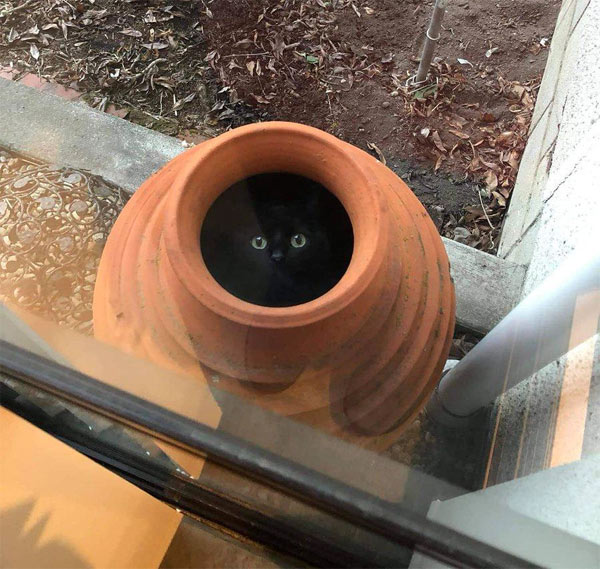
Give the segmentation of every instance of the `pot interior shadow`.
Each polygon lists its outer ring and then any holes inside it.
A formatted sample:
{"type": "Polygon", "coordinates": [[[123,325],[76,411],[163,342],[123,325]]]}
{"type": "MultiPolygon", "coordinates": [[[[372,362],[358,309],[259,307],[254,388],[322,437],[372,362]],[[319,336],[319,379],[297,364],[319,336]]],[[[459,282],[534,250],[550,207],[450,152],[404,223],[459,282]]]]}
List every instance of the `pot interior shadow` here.
{"type": "Polygon", "coordinates": [[[353,230],[348,214],[338,199],[322,185],[302,176],[280,172],[260,174],[241,180],[224,191],[210,207],[202,224],[200,239],[201,252],[206,266],[213,277],[226,291],[245,301],[266,307],[284,307],[302,304],[322,296],[339,282],[349,266],[354,246],[353,230]]]}

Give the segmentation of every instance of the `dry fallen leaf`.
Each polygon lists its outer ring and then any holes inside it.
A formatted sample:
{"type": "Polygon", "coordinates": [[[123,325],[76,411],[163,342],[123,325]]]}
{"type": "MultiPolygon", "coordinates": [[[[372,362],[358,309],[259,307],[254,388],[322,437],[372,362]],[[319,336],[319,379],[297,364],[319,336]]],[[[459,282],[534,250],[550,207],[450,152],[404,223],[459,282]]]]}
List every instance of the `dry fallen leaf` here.
{"type": "Polygon", "coordinates": [[[446,157],[442,155],[439,155],[435,165],[434,167],[434,171],[437,172],[439,169],[443,161],[446,160],[446,157]]]}
{"type": "Polygon", "coordinates": [[[132,37],[138,37],[136,38],[142,37],[142,33],[140,31],[130,28],[125,28],[127,29],[120,30],[119,33],[123,35],[126,35],[132,37]]]}
{"type": "Polygon", "coordinates": [[[537,55],[541,52],[542,48],[542,46],[538,44],[534,44],[529,48],[529,52],[533,54],[533,55],[537,55]]]}
{"type": "Polygon", "coordinates": [[[492,191],[496,189],[498,185],[498,180],[497,176],[492,170],[488,170],[485,177],[485,181],[487,190],[491,192],[492,191]]]}
{"type": "Polygon", "coordinates": [[[501,207],[506,207],[506,201],[504,197],[498,192],[497,191],[493,191],[492,194],[496,199],[501,207]]]}
{"type": "Polygon", "coordinates": [[[455,114],[453,114],[448,121],[451,126],[458,130],[460,130],[469,122],[465,118],[459,115],[455,114]]]}
{"type": "Polygon", "coordinates": [[[173,105],[173,111],[178,110],[184,106],[186,104],[190,102],[196,97],[196,93],[192,93],[177,102],[173,105]]]}
{"type": "Polygon", "coordinates": [[[31,55],[36,61],[39,60],[40,54],[39,50],[35,44],[31,44],[30,49],[30,53],[31,55]]]}
{"type": "Polygon", "coordinates": [[[493,171],[496,169],[496,164],[493,163],[486,159],[484,155],[480,155],[479,158],[480,162],[489,169],[493,171]]]}
{"type": "Polygon", "coordinates": [[[7,40],[9,44],[13,42],[17,39],[19,38],[19,33],[13,28],[11,28],[10,32],[9,32],[7,40]]]}
{"type": "Polygon", "coordinates": [[[159,50],[165,49],[169,47],[169,44],[161,42],[152,42],[154,43],[150,43],[142,44],[142,46],[148,49],[152,49],[159,50]]]}
{"type": "Polygon", "coordinates": [[[525,87],[517,83],[512,86],[512,92],[516,95],[518,99],[521,99],[526,91],[525,87]]]}
{"type": "Polygon", "coordinates": [[[128,109],[119,109],[117,108],[113,105],[109,105],[107,109],[106,110],[107,113],[112,115],[123,119],[124,118],[128,115],[129,111],[128,109]]]}
{"type": "Polygon", "coordinates": [[[252,96],[258,103],[263,104],[269,104],[269,101],[265,98],[259,95],[253,94],[252,95],[252,96]]]}
{"type": "Polygon", "coordinates": [[[444,153],[448,152],[447,151],[443,144],[439,135],[438,131],[434,131],[431,136],[433,142],[437,149],[444,153]]]}
{"type": "Polygon", "coordinates": [[[387,164],[386,158],[382,152],[375,143],[369,142],[367,142],[367,146],[369,149],[374,151],[377,155],[379,160],[385,165],[387,164]]]}
{"type": "Polygon", "coordinates": [[[498,136],[495,141],[497,145],[502,146],[510,146],[513,141],[514,141],[516,137],[516,133],[512,131],[505,131],[498,136]]]}
{"type": "Polygon", "coordinates": [[[452,129],[449,129],[449,132],[460,138],[464,140],[468,140],[470,137],[469,135],[461,131],[456,130],[452,129]]]}
{"type": "Polygon", "coordinates": [[[519,152],[515,151],[512,151],[509,156],[508,161],[509,164],[513,170],[517,171],[519,166],[520,156],[519,152]]]}
{"type": "Polygon", "coordinates": [[[460,243],[467,244],[468,240],[471,236],[471,234],[467,228],[463,227],[455,227],[454,232],[453,239],[460,243]]]}
{"type": "Polygon", "coordinates": [[[256,62],[252,60],[246,63],[246,67],[251,76],[255,75],[254,74],[254,71],[256,66],[256,62]]]}

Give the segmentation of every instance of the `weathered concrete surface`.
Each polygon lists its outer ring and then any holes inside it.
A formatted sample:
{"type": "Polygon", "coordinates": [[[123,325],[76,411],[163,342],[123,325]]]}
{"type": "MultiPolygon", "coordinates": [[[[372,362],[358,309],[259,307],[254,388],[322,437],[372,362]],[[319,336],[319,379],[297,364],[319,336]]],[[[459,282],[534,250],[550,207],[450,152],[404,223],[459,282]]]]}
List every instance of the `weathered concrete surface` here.
{"type": "Polygon", "coordinates": [[[457,320],[460,325],[471,330],[486,333],[498,323],[517,303],[525,273],[525,267],[482,252],[454,241],[442,238],[451,263],[451,272],[455,285],[457,301],[457,320]]]}
{"type": "MultiPolygon", "coordinates": [[[[0,78],[0,100],[3,111],[3,120],[0,126],[0,144],[16,150],[61,166],[85,170],[130,191],[134,191],[143,181],[167,162],[185,149],[179,141],[115,117],[94,110],[80,103],[72,103],[0,78]]],[[[457,321],[463,327],[483,333],[487,332],[504,317],[517,301],[524,275],[523,267],[444,238],[457,293],[457,321]]]]}
{"type": "MultiPolygon", "coordinates": [[[[545,186],[542,199],[543,207],[536,218],[537,235],[522,294],[530,292],[547,276],[575,249],[593,242],[598,246],[600,217],[600,121],[590,128],[580,134],[580,144],[572,147],[562,142],[563,133],[559,137],[555,154],[556,158],[545,186]]],[[[566,131],[565,136],[570,137],[566,131]]]]}
{"type": "MultiPolygon", "coordinates": [[[[600,3],[596,0],[564,0],[552,41],[548,61],[536,104],[529,140],[521,164],[499,247],[499,256],[521,264],[528,264],[533,256],[538,233],[540,216],[552,191],[549,175],[559,164],[577,151],[586,135],[587,130],[600,118],[600,93],[596,87],[600,76],[597,63],[597,54],[600,47],[600,38],[596,32],[600,23],[600,3]]],[[[599,141],[587,141],[595,145],[599,141]]]]}
{"type": "Polygon", "coordinates": [[[500,256],[530,265],[522,295],[529,292],[559,265],[564,258],[580,244],[589,241],[600,220],[600,192],[598,188],[600,177],[600,102],[598,54],[600,50],[600,0],[565,0],[558,21],[544,78],[536,107],[535,123],[526,149],[500,245],[500,256]]]}
{"type": "Polygon", "coordinates": [[[152,173],[184,149],[180,141],[101,112],[94,110],[82,103],[69,103],[57,97],[45,94],[6,79],[0,79],[0,99],[3,119],[0,123],[0,144],[54,164],[92,172],[125,189],[133,191],[152,173]]]}

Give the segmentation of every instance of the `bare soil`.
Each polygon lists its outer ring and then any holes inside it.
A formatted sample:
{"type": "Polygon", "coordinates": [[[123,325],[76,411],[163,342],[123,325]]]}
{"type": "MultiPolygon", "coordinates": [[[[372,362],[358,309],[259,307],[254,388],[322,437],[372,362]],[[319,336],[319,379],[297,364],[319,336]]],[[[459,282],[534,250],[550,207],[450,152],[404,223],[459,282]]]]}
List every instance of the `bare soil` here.
{"type": "MultiPolygon", "coordinates": [[[[211,51],[207,58],[225,89],[220,101],[244,101],[271,118],[302,122],[318,127],[377,155],[408,182],[425,205],[442,233],[487,250],[494,250],[503,215],[513,188],[560,1],[505,0],[459,1],[449,5],[430,80],[417,89],[406,82],[417,71],[418,57],[431,12],[432,2],[391,0],[287,2],[248,0],[242,3],[223,0],[211,4],[212,18],[204,25],[211,51]],[[481,201],[477,185],[485,187],[481,201]]],[[[223,114],[230,114],[226,103],[223,114]]]]}
{"type": "Polygon", "coordinates": [[[376,155],[404,178],[424,203],[442,234],[488,251],[494,251],[520,160],[561,0],[456,0],[449,4],[429,81],[415,88],[406,82],[414,74],[433,2],[408,0],[173,0],[171,4],[137,0],[0,0],[0,67],[16,74],[33,73],[85,93],[88,104],[105,110],[116,104],[116,112],[132,121],[192,141],[244,123],[270,119],[289,120],[317,126],[376,155]]]}

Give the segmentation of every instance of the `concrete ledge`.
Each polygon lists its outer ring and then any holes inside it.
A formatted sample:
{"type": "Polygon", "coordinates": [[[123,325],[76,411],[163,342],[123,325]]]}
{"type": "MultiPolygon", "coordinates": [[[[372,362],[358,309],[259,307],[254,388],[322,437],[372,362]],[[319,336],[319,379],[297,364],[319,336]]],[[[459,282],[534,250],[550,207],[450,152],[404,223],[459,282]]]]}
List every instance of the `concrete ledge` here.
{"type": "MultiPolygon", "coordinates": [[[[87,171],[130,191],[134,191],[143,181],[184,149],[180,141],[107,114],[93,110],[81,103],[72,103],[7,80],[0,79],[0,105],[3,110],[3,118],[0,130],[0,145],[58,165],[87,171]]],[[[504,317],[516,303],[519,297],[524,276],[524,267],[444,238],[457,294],[457,322],[468,329],[483,333],[487,332],[504,317]]]]}
{"type": "Polygon", "coordinates": [[[517,304],[525,276],[525,267],[480,251],[446,238],[442,238],[451,263],[451,273],[455,284],[457,304],[456,313],[458,324],[470,330],[486,334],[517,304]]]}
{"type": "Polygon", "coordinates": [[[5,79],[0,79],[0,107],[2,111],[2,120],[0,126],[0,143],[6,147],[58,165],[87,171],[100,176],[126,190],[133,191],[151,174],[184,149],[180,141],[115,117],[92,109],[83,103],[71,103],[59,98],[5,79]]]}

